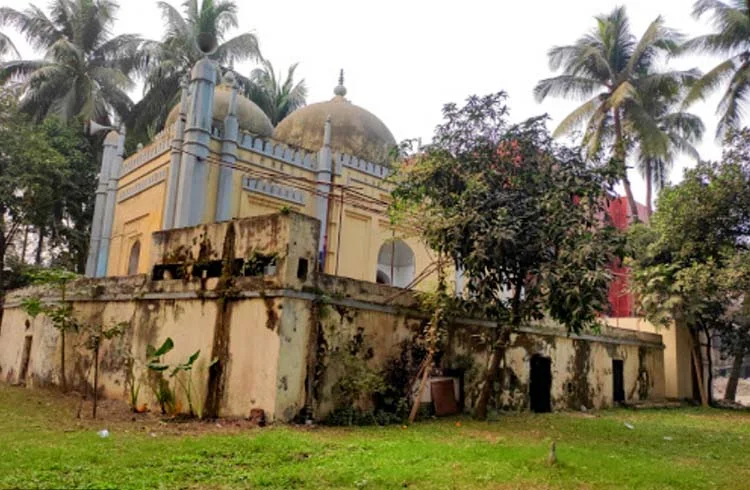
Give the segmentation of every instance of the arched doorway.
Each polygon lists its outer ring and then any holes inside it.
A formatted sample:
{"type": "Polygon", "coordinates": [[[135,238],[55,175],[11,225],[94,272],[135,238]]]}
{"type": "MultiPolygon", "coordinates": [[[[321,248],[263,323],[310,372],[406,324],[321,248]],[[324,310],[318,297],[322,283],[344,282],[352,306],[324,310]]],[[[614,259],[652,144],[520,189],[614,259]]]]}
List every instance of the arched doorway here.
{"type": "Polygon", "coordinates": [[[415,262],[415,255],[409,246],[403,240],[393,240],[383,244],[380,249],[378,256],[378,262],[376,274],[376,282],[391,285],[397,287],[406,287],[412,282],[415,276],[416,267],[415,262]]]}
{"type": "Polygon", "coordinates": [[[134,244],[132,245],[129,257],[127,275],[134,275],[138,273],[141,246],[140,245],[140,241],[136,240],[134,244]]]}

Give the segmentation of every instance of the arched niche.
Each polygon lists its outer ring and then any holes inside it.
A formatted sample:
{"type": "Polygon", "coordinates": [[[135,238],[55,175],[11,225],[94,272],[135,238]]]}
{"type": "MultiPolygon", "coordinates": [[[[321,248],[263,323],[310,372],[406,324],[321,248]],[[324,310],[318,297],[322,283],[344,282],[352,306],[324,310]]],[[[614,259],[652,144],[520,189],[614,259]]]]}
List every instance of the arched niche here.
{"type": "Polygon", "coordinates": [[[402,288],[408,286],[414,279],[416,270],[415,257],[414,253],[410,247],[403,241],[398,239],[386,242],[381,247],[378,254],[378,263],[376,273],[376,282],[402,288]]]}
{"type": "Polygon", "coordinates": [[[131,248],[128,262],[128,266],[127,275],[134,275],[138,273],[140,254],[141,248],[140,241],[136,240],[131,248]]]}

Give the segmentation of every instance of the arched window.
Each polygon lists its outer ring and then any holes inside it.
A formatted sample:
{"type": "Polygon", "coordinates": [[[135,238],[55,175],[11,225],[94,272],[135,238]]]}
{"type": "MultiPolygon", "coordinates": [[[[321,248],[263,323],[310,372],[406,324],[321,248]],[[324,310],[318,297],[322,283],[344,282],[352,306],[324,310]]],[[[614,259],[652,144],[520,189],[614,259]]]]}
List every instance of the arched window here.
{"type": "Polygon", "coordinates": [[[141,248],[139,239],[132,245],[130,253],[128,264],[128,268],[127,275],[134,275],[138,273],[140,253],[141,248]]]}
{"type": "Polygon", "coordinates": [[[411,283],[414,279],[416,270],[414,253],[406,243],[401,240],[392,240],[382,245],[378,255],[378,264],[376,274],[376,282],[391,285],[397,287],[405,287],[411,283]]]}

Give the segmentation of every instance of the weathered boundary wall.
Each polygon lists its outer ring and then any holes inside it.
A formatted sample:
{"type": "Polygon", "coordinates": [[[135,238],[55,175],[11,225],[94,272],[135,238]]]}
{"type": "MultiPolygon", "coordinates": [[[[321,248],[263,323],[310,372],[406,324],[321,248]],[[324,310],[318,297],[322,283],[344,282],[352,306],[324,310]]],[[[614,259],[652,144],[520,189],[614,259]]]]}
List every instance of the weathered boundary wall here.
{"type": "MultiPolygon", "coordinates": [[[[194,398],[205,403],[208,415],[247,416],[252,408],[262,408],[270,420],[286,421],[310,416],[321,419],[338,406],[337,387],[350,372],[351,361],[408,388],[425,352],[423,333],[428,316],[420,312],[412,292],[366,282],[317,274],[318,221],[293,213],[289,213],[156,233],[154,237],[152,274],[124,278],[82,279],[66,286],[66,300],[73,302],[77,319],[93,324],[128,322],[125,335],[107,342],[101,348],[99,390],[104,397],[127,399],[128,358],[135,359],[135,378],[144,378],[147,345],[157,346],[170,336],[176,347],[163,359],[170,366],[184,361],[198,349],[201,355],[193,370],[194,398]]],[[[567,336],[564,330],[551,324],[525,328],[513,334],[499,384],[503,394],[494,397],[493,407],[511,409],[529,407],[529,366],[533,355],[550,358],[552,407],[556,409],[611,406],[613,398],[612,359],[622,361],[626,401],[664,398],[664,353],[660,335],[604,327],[596,334],[567,336]]],[[[9,293],[0,327],[0,380],[32,386],[60,385],[61,335],[43,315],[31,319],[22,308],[23,299],[35,295],[50,303],[61,300],[58,289],[35,287],[9,293]]],[[[470,408],[476,398],[481,374],[488,359],[484,339],[494,325],[486,321],[457,321],[438,358],[439,366],[463,380],[464,407],[470,408]]],[[[66,377],[69,387],[80,389],[90,383],[91,355],[80,346],[84,336],[66,334],[66,377]]],[[[141,383],[141,401],[154,410],[159,407],[145,382],[141,383]]],[[[187,412],[187,401],[181,396],[180,408],[187,412]]],[[[364,408],[375,400],[358,400],[364,408]]]]}

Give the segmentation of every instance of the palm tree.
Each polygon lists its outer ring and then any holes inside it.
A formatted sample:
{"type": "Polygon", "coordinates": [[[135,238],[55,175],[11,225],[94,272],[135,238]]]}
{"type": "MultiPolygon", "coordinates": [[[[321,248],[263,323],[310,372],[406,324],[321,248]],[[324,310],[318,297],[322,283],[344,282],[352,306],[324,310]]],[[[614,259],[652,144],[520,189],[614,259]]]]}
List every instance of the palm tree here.
{"type": "Polygon", "coordinates": [[[687,84],[699,76],[696,70],[663,72],[656,70],[655,65],[660,56],[676,53],[683,38],[678,33],[666,27],[661,16],[654,20],[639,40],[632,34],[625,8],[617,7],[610,14],[596,17],[596,27],[571,45],[554,47],[548,53],[552,71],[563,70],[561,75],[540,81],[533,91],[539,103],[551,95],[586,101],[562,121],[555,132],[556,136],[568,135],[583,125],[583,142],[591,156],[599,155],[603,147],[612,145],[614,158],[621,163],[621,174],[633,219],[638,215],[627,172],[626,160],[628,151],[635,141],[650,154],[665,154],[667,149],[666,141],[655,122],[641,102],[641,94],[645,92],[660,93],[667,86],[687,84]]]}
{"type": "Polygon", "coordinates": [[[15,46],[9,37],[5,33],[0,32],[0,58],[10,55],[17,58],[20,57],[19,53],[15,46]]]}
{"type": "Polygon", "coordinates": [[[44,52],[44,58],[36,60],[16,60],[3,63],[0,69],[0,83],[21,82],[21,109],[32,114],[37,120],[54,113],[66,121],[78,117],[108,123],[114,113],[124,119],[133,104],[126,92],[134,85],[128,75],[136,66],[141,38],[128,34],[110,37],[118,5],[112,0],[53,0],[49,8],[49,15],[32,4],[23,12],[6,7],[0,8],[0,25],[11,25],[20,31],[34,48],[44,52]]]}
{"type": "Polygon", "coordinates": [[[653,202],[652,193],[654,189],[658,192],[665,186],[670,171],[676,158],[681,154],[685,154],[696,160],[700,158],[697,150],[694,145],[702,138],[705,128],[701,119],[693,114],[682,111],[680,102],[684,94],[684,88],[675,84],[663,84],[661,92],[641,94],[641,102],[645,112],[653,120],[649,125],[656,128],[656,136],[663,142],[657,146],[637,145],[636,157],[637,161],[637,169],[646,182],[646,200],[649,217],[653,211],[653,202]]]}
{"type": "Polygon", "coordinates": [[[685,43],[685,50],[689,52],[697,52],[717,55],[727,58],[697,81],[687,95],[685,102],[688,105],[703,99],[722,84],[728,85],[716,110],[720,117],[717,129],[717,136],[723,135],[727,129],[736,128],[741,125],[742,107],[750,93],[750,9],[747,0],[731,0],[727,2],[718,0],[697,0],[694,5],[693,16],[699,18],[711,12],[714,33],[697,37],[685,43]]]}
{"type": "Polygon", "coordinates": [[[245,86],[245,95],[256,103],[266,114],[275,126],[289,114],[306,104],[307,89],[304,78],[295,84],[294,75],[298,62],[288,68],[286,78],[282,79],[282,73],[276,74],[270,61],[264,60],[261,67],[253,70],[249,77],[250,84],[245,86]]]}
{"type": "MultiPolygon", "coordinates": [[[[162,127],[171,108],[180,100],[180,79],[188,76],[194,64],[204,56],[197,46],[196,41],[198,34],[205,33],[213,35],[218,43],[218,49],[209,57],[220,64],[221,71],[225,71],[235,63],[250,59],[261,60],[257,37],[251,33],[243,33],[228,39],[227,35],[231,29],[238,27],[237,6],[233,0],[201,0],[186,0],[183,4],[184,14],[168,3],[163,1],[157,2],[165,24],[165,34],[161,42],[151,42],[144,45],[143,53],[145,62],[141,69],[145,79],[145,96],[136,106],[129,124],[138,135],[145,135],[151,130],[162,127]]],[[[246,78],[239,81],[247,83],[246,78]]]]}

